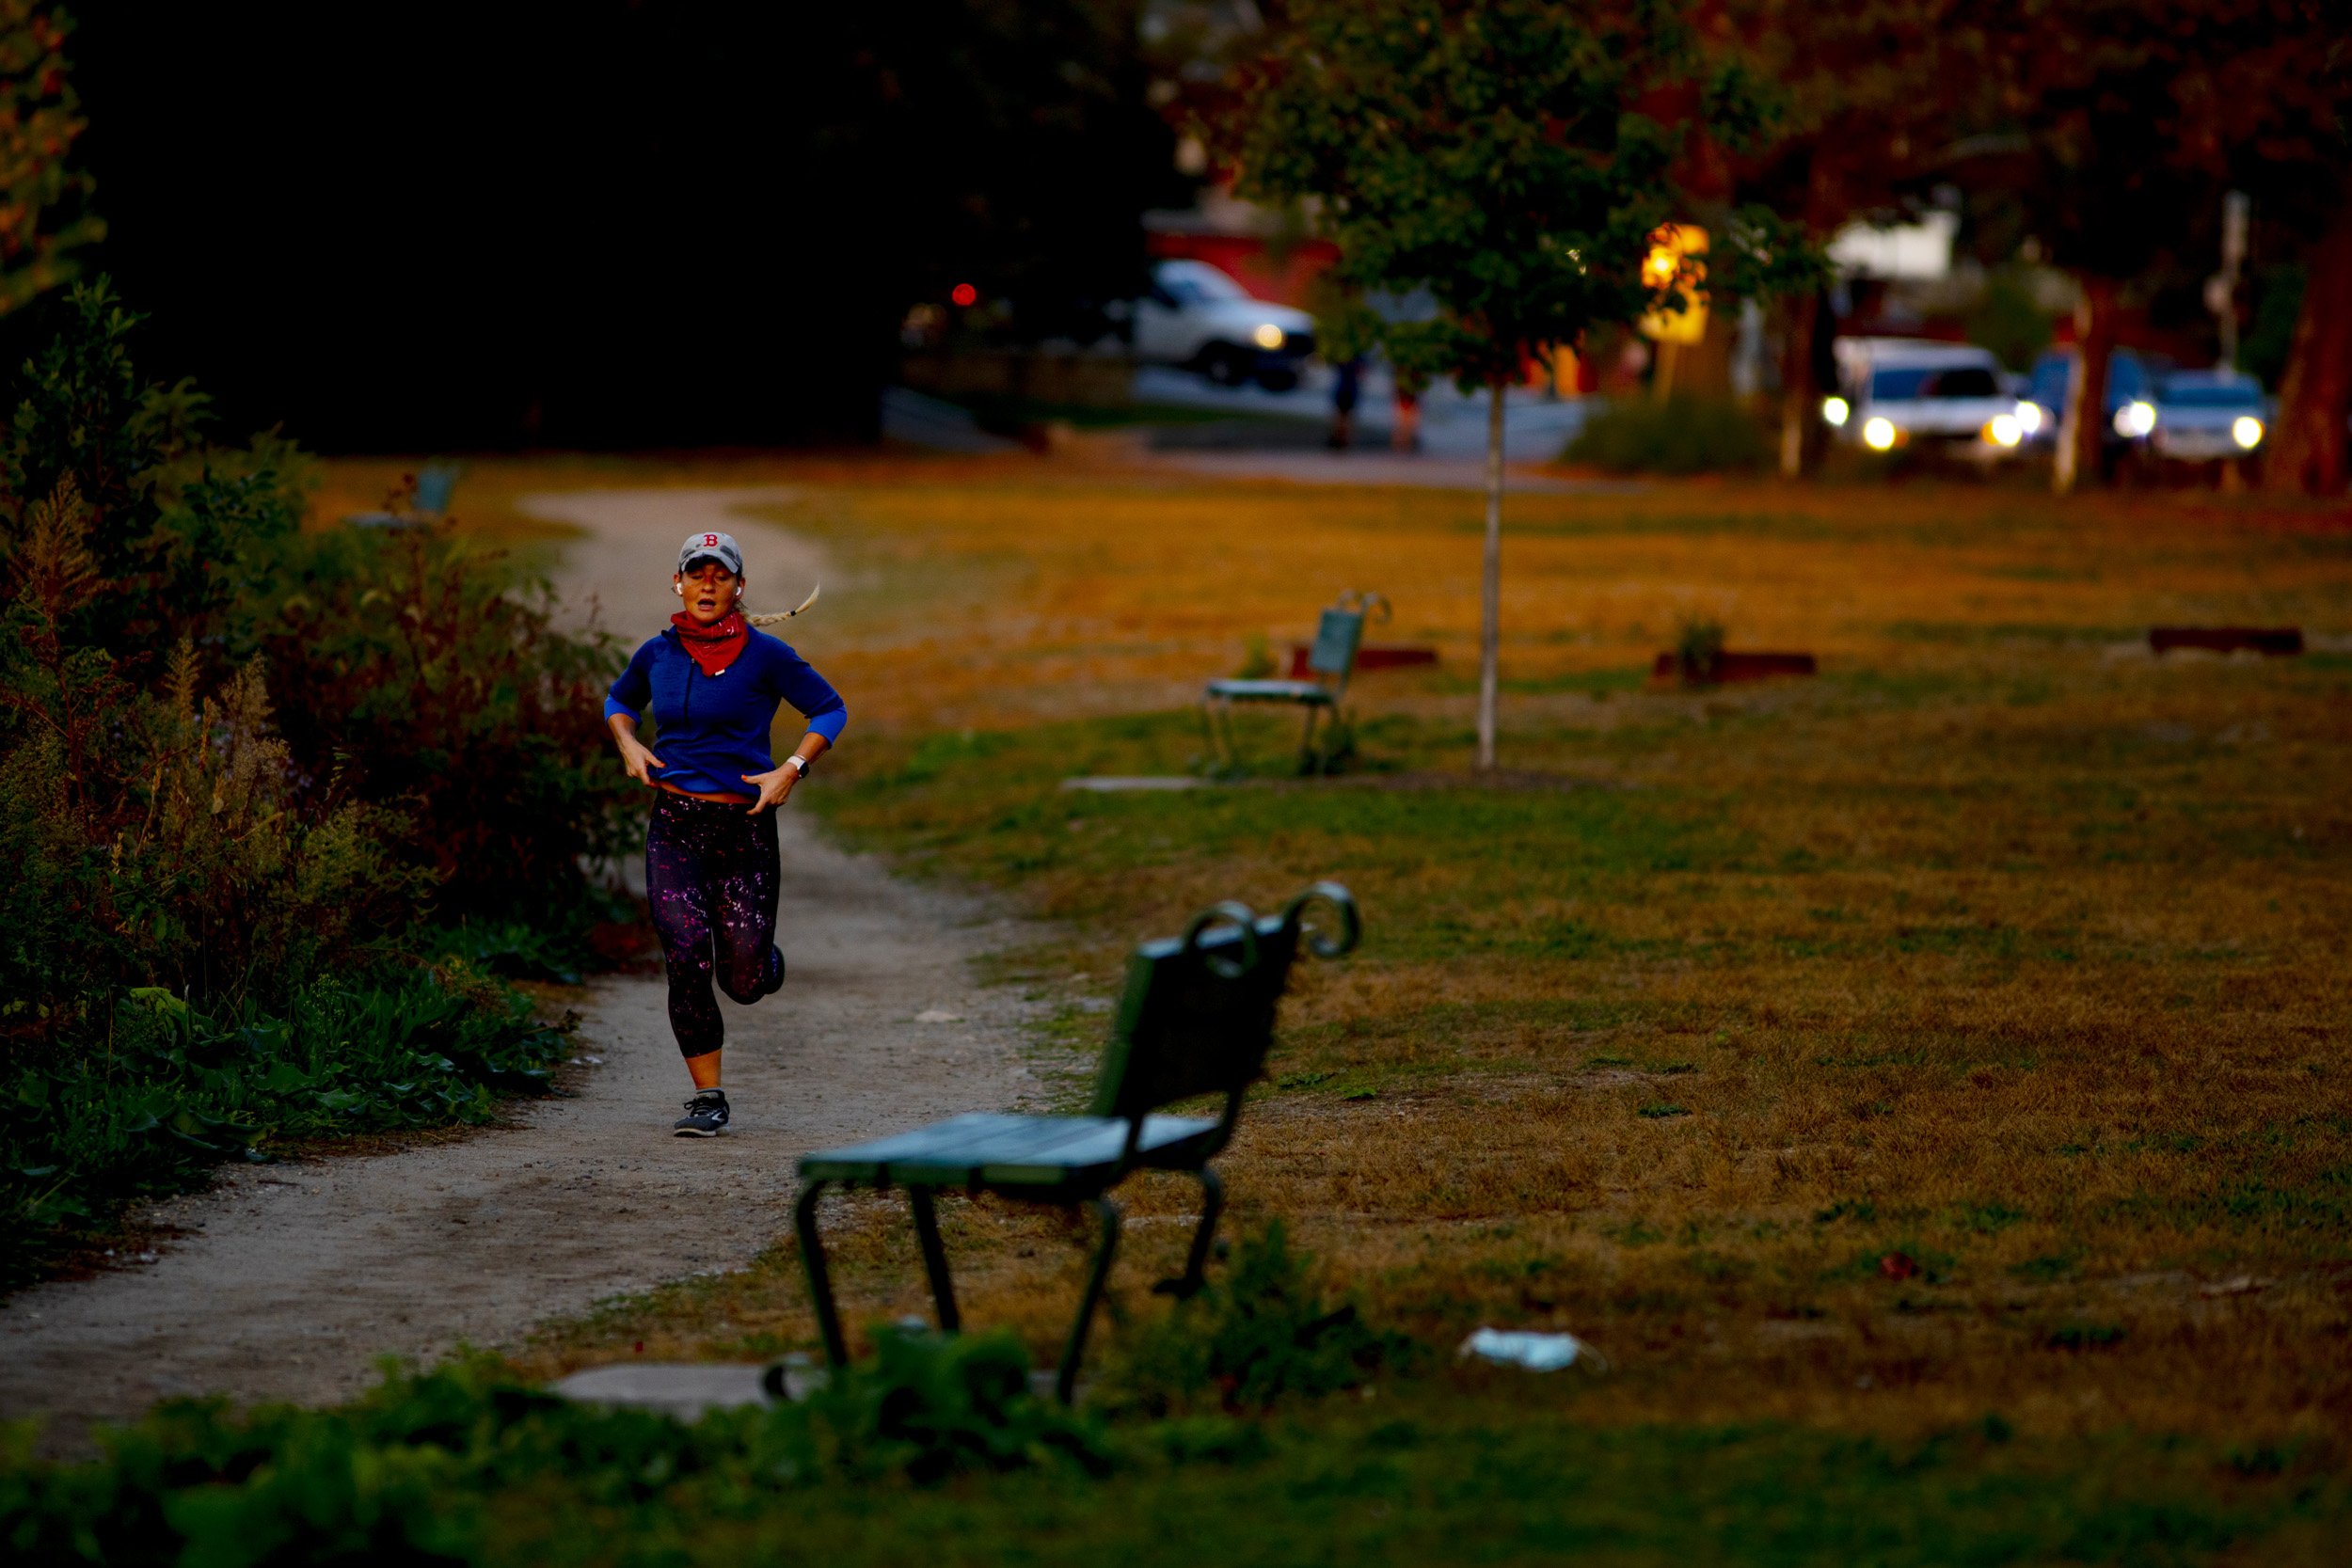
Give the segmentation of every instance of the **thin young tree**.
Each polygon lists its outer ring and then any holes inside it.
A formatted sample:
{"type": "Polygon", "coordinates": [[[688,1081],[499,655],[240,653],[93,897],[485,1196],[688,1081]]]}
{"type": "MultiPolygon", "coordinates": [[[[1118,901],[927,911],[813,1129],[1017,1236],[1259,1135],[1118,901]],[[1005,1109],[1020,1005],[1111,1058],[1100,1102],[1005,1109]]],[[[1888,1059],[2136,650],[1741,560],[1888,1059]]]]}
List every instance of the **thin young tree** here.
{"type": "MultiPolygon", "coordinates": [[[[1529,365],[1597,324],[1628,320],[1660,305],[1686,309],[1696,293],[1697,268],[1644,278],[1651,234],[1683,212],[1671,178],[1691,126],[1708,121],[1740,137],[1762,124],[1762,92],[1736,62],[1711,62],[1674,0],[1294,0],[1252,56],[1241,62],[1222,122],[1206,127],[1236,171],[1239,193],[1257,199],[1309,202],[1342,254],[1337,269],[1343,286],[1401,295],[1423,290],[1438,307],[1434,320],[1383,323],[1378,335],[1392,364],[1489,393],[1477,766],[1494,768],[1499,667],[1504,391],[1529,365]]],[[[1739,263],[1784,265],[1794,257],[1777,223],[1759,211],[1716,245],[1708,291],[1738,284],[1739,263]]]]}

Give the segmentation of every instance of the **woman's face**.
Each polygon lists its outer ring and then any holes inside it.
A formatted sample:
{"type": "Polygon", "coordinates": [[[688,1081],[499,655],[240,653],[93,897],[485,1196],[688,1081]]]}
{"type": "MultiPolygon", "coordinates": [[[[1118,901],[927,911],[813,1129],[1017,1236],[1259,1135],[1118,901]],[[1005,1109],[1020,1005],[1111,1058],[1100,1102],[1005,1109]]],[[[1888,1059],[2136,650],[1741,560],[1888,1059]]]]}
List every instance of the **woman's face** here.
{"type": "Polygon", "coordinates": [[[695,563],[691,570],[676,576],[675,579],[684,600],[685,612],[699,625],[709,626],[723,620],[734,610],[744,581],[717,562],[706,560],[695,563]]]}

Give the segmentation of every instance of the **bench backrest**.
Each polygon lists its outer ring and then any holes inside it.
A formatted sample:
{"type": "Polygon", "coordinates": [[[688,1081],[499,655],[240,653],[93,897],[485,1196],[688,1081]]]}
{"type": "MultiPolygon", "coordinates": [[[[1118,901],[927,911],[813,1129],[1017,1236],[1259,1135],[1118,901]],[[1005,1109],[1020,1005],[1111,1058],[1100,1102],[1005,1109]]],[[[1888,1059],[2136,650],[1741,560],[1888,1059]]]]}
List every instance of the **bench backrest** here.
{"type": "Polygon", "coordinates": [[[1308,668],[1320,674],[1343,675],[1351,672],[1360,641],[1365,619],[1365,611],[1327,609],[1321,612],[1317,633],[1310,654],[1308,668]]]}
{"type": "Polygon", "coordinates": [[[454,464],[426,464],[420,467],[416,476],[417,484],[415,499],[416,511],[438,516],[448,512],[461,470],[454,464]]]}
{"type": "Polygon", "coordinates": [[[1343,687],[1351,673],[1360,646],[1364,626],[1376,605],[1382,620],[1390,619],[1391,608],[1384,594],[1364,591],[1343,591],[1335,605],[1320,613],[1317,634],[1308,659],[1309,669],[1317,674],[1338,676],[1343,687]]]}
{"type": "Polygon", "coordinates": [[[1145,942],[1130,958],[1126,987],[1103,1057],[1090,1114],[1136,1119],[1167,1103],[1213,1092],[1228,1095],[1224,1132],[1230,1135],[1245,1087],[1261,1074],[1274,1027],[1276,1009],[1302,943],[1318,957],[1335,957],[1354,947],[1361,927],[1350,892],[1337,883],[1318,882],[1300,894],[1279,914],[1259,917],[1239,904],[1224,903],[1197,914],[1181,938],[1145,942]],[[1330,928],[1310,931],[1305,923],[1311,907],[1328,906],[1330,928]]]}

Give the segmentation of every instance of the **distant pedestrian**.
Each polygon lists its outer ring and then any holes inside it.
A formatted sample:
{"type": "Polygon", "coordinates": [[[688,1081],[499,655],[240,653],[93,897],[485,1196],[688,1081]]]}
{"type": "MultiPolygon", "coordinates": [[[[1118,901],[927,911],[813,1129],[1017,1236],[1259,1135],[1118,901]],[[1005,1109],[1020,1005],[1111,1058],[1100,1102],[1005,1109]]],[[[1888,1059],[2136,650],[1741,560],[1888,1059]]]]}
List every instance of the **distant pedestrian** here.
{"type": "Polygon", "coordinates": [[[640,647],[607,696],[605,715],[628,776],[658,790],[646,841],[646,893],[666,961],[669,1018],[695,1090],[675,1126],[676,1135],[714,1136],[728,1125],[729,1106],[720,1081],[723,1028],[712,984],[748,1006],[783,987],[786,962],[774,938],[782,881],[775,811],[843,730],[848,716],[841,697],[788,644],[756,628],[738,607],[746,588],[742,553],[730,534],[704,531],[688,537],[678,553],[673,585],[685,603],[667,629],[640,647]],[[771,727],[785,702],[805,716],[809,730],[781,767],[771,759],[771,727]],[[660,755],[637,739],[638,718],[651,705],[660,755]]]}
{"type": "Polygon", "coordinates": [[[1428,374],[1392,367],[1395,409],[1391,436],[1391,449],[1403,454],[1421,451],[1422,396],[1429,383],[1428,374]]]}
{"type": "Polygon", "coordinates": [[[1327,445],[1332,450],[1346,451],[1352,444],[1353,416],[1359,401],[1363,357],[1357,356],[1335,365],[1335,379],[1332,396],[1333,419],[1327,445]]]}

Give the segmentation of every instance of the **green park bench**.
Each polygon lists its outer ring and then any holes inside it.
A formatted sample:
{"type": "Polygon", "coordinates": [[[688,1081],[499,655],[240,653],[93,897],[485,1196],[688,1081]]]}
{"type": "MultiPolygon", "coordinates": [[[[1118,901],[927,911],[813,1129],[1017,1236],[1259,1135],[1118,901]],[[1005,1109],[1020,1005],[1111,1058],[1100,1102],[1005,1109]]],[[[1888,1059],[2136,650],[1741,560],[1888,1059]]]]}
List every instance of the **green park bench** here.
{"type": "Polygon", "coordinates": [[[1054,1116],[974,1113],[862,1145],[803,1156],[795,1218],[803,1264],[826,1354],[835,1368],[849,1362],[818,1223],[818,1200],[829,1187],[905,1188],[942,1332],[956,1333],[961,1325],[933,1205],[936,1193],[957,1189],[1065,1208],[1090,1207],[1099,1220],[1100,1241],[1058,1369],[1056,1393],[1071,1402],[1091,1317],[1104,1290],[1118,1241],[1120,1209],[1104,1195],[1138,1168],[1189,1173],[1202,1188],[1202,1209],[1184,1274],[1153,1288],[1183,1299],[1200,1291],[1223,1198],[1221,1180],[1210,1164],[1233,1134],[1248,1085],[1261,1075],[1280,997],[1302,942],[1318,957],[1335,957],[1354,947],[1361,927],[1351,893],[1335,883],[1318,881],[1276,915],[1262,917],[1232,901],[1196,914],[1181,938],[1145,942],[1132,956],[1088,1116],[1054,1116]],[[1223,1114],[1214,1118],[1155,1114],[1162,1105],[1210,1094],[1224,1096],[1223,1114]],[[1328,906],[1330,926],[1311,930],[1306,917],[1315,906],[1328,906]]]}
{"type": "Polygon", "coordinates": [[[1322,613],[1308,661],[1312,680],[1221,678],[1209,682],[1202,696],[1203,723],[1221,772],[1232,773],[1238,766],[1232,732],[1231,709],[1234,703],[1304,705],[1307,714],[1300,752],[1300,771],[1327,772],[1334,738],[1344,730],[1343,700],[1356,664],[1365,624],[1375,605],[1384,623],[1391,610],[1384,594],[1349,590],[1322,613]],[[1318,730],[1318,720],[1327,713],[1331,719],[1318,730]]]}

